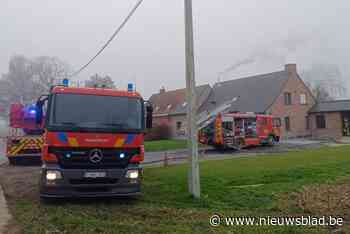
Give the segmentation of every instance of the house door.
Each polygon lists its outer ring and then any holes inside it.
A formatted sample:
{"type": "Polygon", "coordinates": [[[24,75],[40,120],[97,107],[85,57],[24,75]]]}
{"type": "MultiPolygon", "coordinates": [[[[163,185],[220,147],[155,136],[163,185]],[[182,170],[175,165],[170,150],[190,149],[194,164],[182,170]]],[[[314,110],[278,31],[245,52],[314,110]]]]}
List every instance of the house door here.
{"type": "Polygon", "coordinates": [[[349,136],[350,138],[350,112],[345,112],[341,115],[343,116],[343,135],[345,136],[349,136]]]}

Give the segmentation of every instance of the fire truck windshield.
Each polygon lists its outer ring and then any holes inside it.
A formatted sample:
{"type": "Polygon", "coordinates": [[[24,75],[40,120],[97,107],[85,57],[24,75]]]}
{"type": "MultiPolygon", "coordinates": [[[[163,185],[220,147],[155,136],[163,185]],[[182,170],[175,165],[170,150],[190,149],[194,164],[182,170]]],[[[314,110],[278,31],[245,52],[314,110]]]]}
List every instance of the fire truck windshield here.
{"type": "Polygon", "coordinates": [[[88,131],[101,131],[106,132],[113,131],[141,131],[143,128],[143,106],[141,98],[128,97],[106,96],[79,94],[56,94],[52,96],[48,118],[48,129],[56,130],[79,131],[85,130],[88,131]]]}

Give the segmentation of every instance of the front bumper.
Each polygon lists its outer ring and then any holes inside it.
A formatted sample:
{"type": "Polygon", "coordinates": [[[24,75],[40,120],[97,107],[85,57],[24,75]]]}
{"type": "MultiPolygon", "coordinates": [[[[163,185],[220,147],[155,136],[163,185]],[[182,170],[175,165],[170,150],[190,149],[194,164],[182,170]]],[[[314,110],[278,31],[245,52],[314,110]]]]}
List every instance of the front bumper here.
{"type": "Polygon", "coordinates": [[[44,198],[59,198],[82,197],[107,197],[130,196],[140,195],[141,191],[141,177],[134,179],[130,179],[125,177],[127,170],[132,169],[138,169],[141,176],[142,172],[142,168],[133,166],[123,169],[63,169],[56,165],[43,165],[40,181],[40,196],[44,198]],[[51,182],[46,180],[46,170],[59,170],[62,174],[62,179],[51,182]],[[88,179],[83,176],[87,172],[103,172],[107,173],[105,178],[88,179]]]}

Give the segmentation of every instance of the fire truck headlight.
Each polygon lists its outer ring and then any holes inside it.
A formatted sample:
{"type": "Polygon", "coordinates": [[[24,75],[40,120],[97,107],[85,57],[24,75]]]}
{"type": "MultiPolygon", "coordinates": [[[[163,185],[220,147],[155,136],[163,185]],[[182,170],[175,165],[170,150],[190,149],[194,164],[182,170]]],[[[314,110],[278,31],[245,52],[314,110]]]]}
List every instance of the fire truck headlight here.
{"type": "Polygon", "coordinates": [[[121,159],[125,158],[125,154],[124,153],[120,153],[120,155],[119,155],[121,159]]]}
{"type": "Polygon", "coordinates": [[[126,174],[126,177],[130,179],[137,179],[139,176],[139,171],[137,170],[128,170],[126,174]]]}
{"type": "Polygon", "coordinates": [[[52,181],[62,179],[62,175],[60,171],[54,170],[48,170],[46,173],[46,178],[48,181],[52,181]]]}

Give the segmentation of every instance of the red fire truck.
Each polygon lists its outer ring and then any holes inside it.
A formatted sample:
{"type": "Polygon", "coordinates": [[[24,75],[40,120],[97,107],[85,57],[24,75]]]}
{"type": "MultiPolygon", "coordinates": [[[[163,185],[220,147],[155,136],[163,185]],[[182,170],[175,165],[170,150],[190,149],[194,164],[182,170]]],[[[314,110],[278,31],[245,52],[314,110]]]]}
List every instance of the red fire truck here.
{"type": "Polygon", "coordinates": [[[6,146],[6,155],[11,165],[21,164],[36,163],[41,163],[40,155],[43,142],[42,136],[43,130],[41,125],[36,124],[36,108],[35,104],[24,105],[20,103],[14,103],[10,105],[9,124],[9,132],[7,137],[6,146]]]}
{"type": "Polygon", "coordinates": [[[142,171],[140,164],[144,158],[144,133],[146,128],[152,128],[152,107],[145,102],[140,95],[129,86],[128,91],[99,88],[80,88],[57,86],[51,89],[50,95],[40,97],[37,103],[37,115],[36,119],[38,124],[43,123],[43,114],[46,113],[44,126],[45,132],[43,136],[44,142],[41,156],[43,164],[40,182],[40,197],[45,198],[74,197],[123,196],[140,194],[140,176],[142,171]]]}
{"type": "Polygon", "coordinates": [[[257,114],[251,113],[219,113],[204,125],[199,128],[199,141],[203,144],[211,145],[217,148],[224,149],[240,149],[243,147],[257,145],[272,145],[280,141],[280,118],[274,118],[270,115],[257,114]]]}

